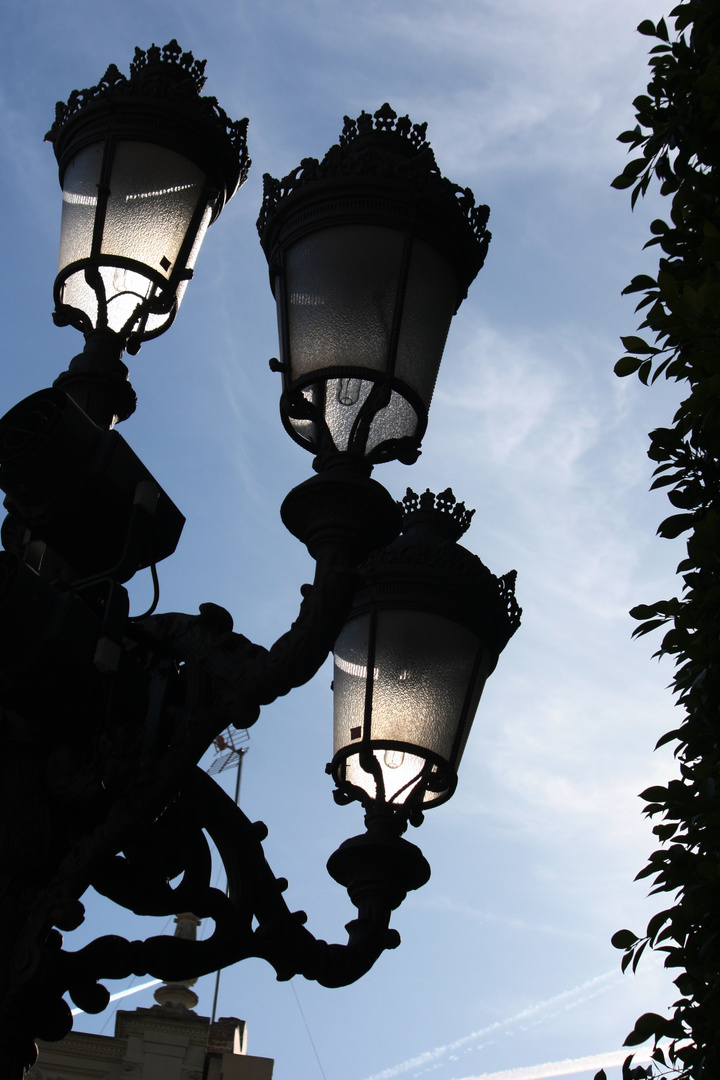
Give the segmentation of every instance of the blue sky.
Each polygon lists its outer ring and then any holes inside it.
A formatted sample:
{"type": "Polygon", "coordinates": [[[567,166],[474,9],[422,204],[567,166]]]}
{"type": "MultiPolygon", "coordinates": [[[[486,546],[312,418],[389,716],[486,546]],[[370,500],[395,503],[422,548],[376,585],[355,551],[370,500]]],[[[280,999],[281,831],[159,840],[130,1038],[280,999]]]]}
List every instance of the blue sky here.
{"type": "MultiPolygon", "coordinates": [[[[674,722],[668,670],[650,660],[653,642],[631,643],[630,606],[672,594],[681,545],[654,538],[665,497],[650,493],[645,433],[672,418],[678,388],[658,385],[650,391],[612,375],[621,335],[635,332],[633,304],[619,294],[631,276],[653,265],[641,249],[658,200],[630,211],[628,197],[608,186],[626,159],[614,136],[633,123],[631,100],[645,87],[647,39],[635,34],[636,24],[667,9],[653,0],[384,0],[334,0],[87,3],[83,0],[23,0],[0,15],[2,259],[3,408],[53,380],[83,344],[74,329],[57,330],[50,319],[59,230],[60,194],[52,149],[42,142],[58,99],[97,81],[111,61],[126,71],[135,47],[174,38],[207,62],[207,89],[233,118],[250,116],[251,178],[210,229],[175,326],[129,361],[140,407],[121,431],[189,519],[176,556],[161,566],[161,609],[193,612],[206,599],[230,608],[239,632],[268,645],[290,625],[312,566],[306,552],[281,526],[278,507],[287,491],[310,474],[311,457],[287,438],[278,419],[278,380],[266,363],[277,351],[274,306],[255,229],[264,172],[284,176],[306,156],[321,157],[341,131],[342,118],[389,103],[427,128],[441,170],[491,206],[492,243],[485,266],[451,327],[422,455],[415,467],[379,466],[374,475],[398,498],[407,488],[453,489],[477,513],[465,542],[498,574],[515,567],[524,620],[485,691],[453,801],[432,812],[414,838],[431,862],[433,877],[394,917],[404,942],[356,986],[333,992],[299,981],[278,985],[270,968],[255,960],[223,973],[219,1012],[248,1020],[250,1052],[276,1058],[276,1080],[461,1080],[499,1073],[507,1080],[571,1074],[547,1063],[571,1061],[577,1077],[592,1077],[598,1055],[615,1053],[639,1012],[667,1008],[674,991],[652,960],[624,978],[608,938],[622,925],[640,929],[653,907],[633,879],[653,843],[636,794],[674,767],[651,747],[674,722]]],[[[332,705],[327,667],[312,683],[266,710],[253,732],[243,774],[243,809],[271,827],[265,850],[276,873],[290,878],[290,904],[307,911],[315,935],[341,942],[353,908],[323,866],[339,842],[362,829],[358,807],[336,808],[323,766],[331,754],[332,705]]],[[[117,915],[90,901],[86,936],[117,915]]],[[[112,1031],[112,1018],[78,1017],[79,1029],[112,1031]]],[[[199,981],[200,1012],[212,1010],[212,978],[199,981]]],[[[132,588],[137,611],[145,605],[151,587],[143,577],[132,588]]],[[[122,1003],[125,1008],[153,1003],[148,989],[122,1003]]],[[[128,919],[127,934],[145,933],[128,919]]]]}

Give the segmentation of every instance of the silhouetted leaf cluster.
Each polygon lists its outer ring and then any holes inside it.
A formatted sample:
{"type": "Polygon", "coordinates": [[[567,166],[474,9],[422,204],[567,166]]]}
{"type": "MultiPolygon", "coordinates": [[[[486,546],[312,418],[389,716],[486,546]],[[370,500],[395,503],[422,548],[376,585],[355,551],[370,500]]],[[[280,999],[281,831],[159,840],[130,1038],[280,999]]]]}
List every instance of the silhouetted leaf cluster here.
{"type": "Polygon", "coordinates": [[[674,743],[681,776],[640,794],[660,845],[637,876],[649,879],[653,893],[669,895],[670,904],[651,918],[643,936],[624,929],[614,935],[613,944],[624,952],[622,968],[635,967],[647,946],[665,954],[665,966],[675,970],[679,995],[669,1016],[644,1013],[625,1042],[632,1047],[653,1039],[653,1066],[640,1070],[627,1059],[622,1077],[663,1075],[708,1080],[720,1078],[720,0],[690,0],[673,8],[673,39],[664,20],[640,23],[639,32],[658,41],[650,52],[651,77],[646,93],[635,100],[637,127],[619,136],[634,155],[612,186],[632,189],[632,204],[647,191],[654,177],[670,201],[669,221],[654,220],[648,245],[661,249],[657,277],[637,275],[624,292],[641,294],[637,310],[644,312],[638,335],[622,338],[626,352],[614,369],[622,377],[636,372],[644,384],[652,383],[661,375],[680,382],[689,390],[670,426],[651,432],[649,454],[655,465],[653,488],[665,487],[674,512],[659,525],[658,534],[671,539],[687,533],[687,553],[677,569],[683,585],[679,597],[633,608],[637,637],[663,627],[664,635],[657,655],[670,655],[675,662],[673,685],[682,718],[657,744],[674,743]]]}

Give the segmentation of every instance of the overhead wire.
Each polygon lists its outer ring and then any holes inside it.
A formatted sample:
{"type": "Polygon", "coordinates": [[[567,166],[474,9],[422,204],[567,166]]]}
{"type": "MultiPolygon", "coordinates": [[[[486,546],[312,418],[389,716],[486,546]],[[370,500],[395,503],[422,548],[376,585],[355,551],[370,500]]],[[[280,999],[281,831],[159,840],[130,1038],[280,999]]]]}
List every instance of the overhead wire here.
{"type": "Polygon", "coordinates": [[[294,980],[290,980],[290,986],[292,990],[301,1016],[310,1042],[317,1061],[320,1072],[324,1080],[327,1080],[319,1055],[306,1018],[303,1010],[294,984],[294,980]]]}

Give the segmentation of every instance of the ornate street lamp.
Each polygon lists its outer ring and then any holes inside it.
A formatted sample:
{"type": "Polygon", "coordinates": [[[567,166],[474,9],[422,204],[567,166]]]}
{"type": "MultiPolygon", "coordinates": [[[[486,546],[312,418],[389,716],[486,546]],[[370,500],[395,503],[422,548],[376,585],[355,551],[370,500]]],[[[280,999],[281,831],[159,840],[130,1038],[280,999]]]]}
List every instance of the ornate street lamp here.
{"type": "Polygon", "coordinates": [[[347,123],[340,143],[321,162],[307,161],[282,184],[267,180],[260,225],[278,308],[283,378],[282,418],[293,438],[315,452],[317,475],[289,493],[280,513],[317,562],[294,625],[268,650],[235,633],[229,612],[203,603],[199,615],[159,614],[156,563],[173,553],[185,519],[113,426],[135,408],[122,355],[170,327],[205,231],[247,174],[246,121],[232,125],[213,98],[201,97],[203,66],[173,43],[136,54],[129,79],[111,67],[99,85],[60,105],[51,133],[63,188],[63,218],[55,318],[84,332],[87,346],[50,389],[31,395],[0,419],[0,488],[6,492],[0,571],[0,1056],[2,1078],[18,1080],[35,1058],[34,1039],[60,1040],[73,1024],[65,993],[84,1011],[100,1012],[110,997],[98,980],[150,973],[166,982],[183,982],[253,955],[268,960],[282,980],[300,974],[332,987],[359,979],[400,937],[388,927],[392,911],[430,876],[426,859],[402,834],[454,791],[458,764],[485,680],[519,621],[511,574],[499,580],[457,542],[470,516],[451,494],[407,496],[401,508],[369,475],[375,462],[416,458],[450,320],[485,258],[487,209],[439,174],[422,128],[385,107],[347,123]],[[335,753],[331,766],[338,802],[362,801],[367,832],[343,843],[327,864],[358,910],[343,946],[316,940],[282,898],[287,883],[274,875],[263,856],[264,825],[251,822],[197,764],[220,733],[254,724],[262,706],[309,680],[335,650],[335,753]],[[137,914],[167,915],[188,912],[215,925],[205,941],[162,936],[133,942],[107,934],[74,953],[63,949],[62,934],[85,919],[81,898],[89,886],[137,914]],[[156,586],[153,604],[142,616],[130,617],[126,581],[149,566],[156,586]],[[228,895],[212,887],[210,837],[227,869],[228,895]]]}
{"type": "MultiPolygon", "coordinates": [[[[327,768],[337,784],[336,801],[342,805],[358,799],[365,809],[367,833],[346,840],[328,861],[328,872],[354,896],[365,888],[369,863],[385,865],[388,879],[406,881],[409,889],[423,885],[431,873],[419,850],[400,838],[408,823],[421,825],[424,811],[448,800],[456,789],[458,768],[485,683],[497,664],[500,653],[519,626],[521,613],[514,596],[515,572],[497,579],[477,557],[456,542],[468,528],[473,514],[448,490],[436,496],[428,490],[419,497],[409,489],[403,500],[402,534],[388,546],[373,553],[360,569],[362,584],[334,647],[334,758],[327,768]]],[[[395,903],[402,902],[405,892],[398,892],[395,903]]]]}
{"type": "Polygon", "coordinates": [[[86,355],[76,358],[60,384],[67,388],[90,376],[95,384],[112,376],[120,384],[112,398],[120,420],[134,410],[135,398],[126,383],[127,370],[119,363],[123,350],[136,354],[142,342],[163,333],[175,318],[207,228],[247,177],[250,164],[246,142],[248,119],[232,123],[214,99],[201,96],[205,65],[172,41],[163,48],[137,49],[128,79],[112,64],[97,86],[72,94],[67,103],[57,104],[55,121],[46,138],[54,144],[63,196],[59,265],[55,286],[55,323],[74,326],[86,335],[86,355]]]}
{"type": "Polygon", "coordinates": [[[515,572],[497,579],[478,558],[456,542],[469,526],[472,515],[449,489],[436,497],[429,490],[419,497],[409,489],[404,499],[402,534],[387,547],[373,553],[361,569],[363,582],[334,648],[334,756],[331,768],[341,803],[357,799],[369,810],[386,809],[411,817],[452,797],[457,783],[457,770],[487,677],[494,671],[499,655],[519,625],[521,613],[514,596],[515,572]]]}
{"type": "Polygon", "coordinates": [[[487,206],[476,206],[473,194],[442,177],[425,137],[426,125],[413,124],[386,104],[373,115],[363,112],[356,121],[346,117],[340,141],[319,161],[309,158],[281,181],[264,176],[265,192],[258,227],[277,307],[281,358],[275,365],[283,377],[281,415],[286,429],[296,441],[316,454],[318,468],[338,453],[363,458],[370,464],[397,459],[409,464],[417,459],[450,322],[484,261],[489,241],[487,206]]]}

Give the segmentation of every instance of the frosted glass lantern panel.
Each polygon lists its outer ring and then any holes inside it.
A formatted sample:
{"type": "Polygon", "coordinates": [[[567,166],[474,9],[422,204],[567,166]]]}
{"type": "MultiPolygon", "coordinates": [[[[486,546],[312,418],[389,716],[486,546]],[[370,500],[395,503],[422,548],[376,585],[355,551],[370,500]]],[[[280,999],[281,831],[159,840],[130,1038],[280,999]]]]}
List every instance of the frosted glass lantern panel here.
{"type": "Polygon", "coordinates": [[[76,155],[69,163],[64,175],[59,262],[60,272],[69,264],[90,257],[93,236],[104,144],[100,143],[88,147],[76,155]]]}
{"type": "MultiPolygon", "coordinates": [[[[383,227],[368,225],[349,225],[325,228],[300,239],[288,250],[286,257],[286,280],[291,376],[294,380],[315,370],[339,366],[365,367],[379,372],[386,370],[397,290],[400,278],[404,240],[403,233],[383,227]]],[[[277,304],[285,302],[279,292],[277,304]]]]}
{"type": "MultiPolygon", "coordinates": [[[[458,302],[457,283],[446,259],[423,240],[413,239],[394,368],[392,368],[391,335],[401,280],[405,233],[384,227],[368,225],[346,225],[327,228],[300,239],[286,253],[286,279],[291,375],[293,381],[314,371],[337,366],[363,367],[393,375],[416,391],[428,408],[451,320],[458,302]]],[[[279,293],[278,304],[284,303],[279,293]]]]}
{"type": "MultiPolygon", "coordinates": [[[[346,759],[344,781],[364,791],[373,799],[379,798],[375,769],[379,769],[382,776],[385,802],[402,806],[415,791],[420,783],[424,783],[431,769],[425,758],[406,752],[391,750],[375,749],[372,755],[376,764],[371,771],[365,768],[360,754],[352,754],[346,759]]],[[[425,792],[423,802],[435,801],[440,796],[446,793],[449,783],[444,785],[433,784],[432,789],[425,792]]]]}
{"type": "MultiPolygon", "coordinates": [[[[371,381],[351,378],[336,378],[310,384],[302,390],[303,397],[317,409],[324,418],[332,436],[335,447],[342,453],[351,449],[351,437],[357,437],[357,421],[361,410],[376,383],[371,381]]],[[[401,394],[393,390],[387,405],[376,412],[370,424],[366,445],[360,451],[369,453],[386,440],[415,437],[418,427],[418,416],[414,408],[401,394]]],[[[312,445],[317,438],[316,425],[312,420],[301,417],[294,418],[290,410],[290,422],[298,435],[312,445]]]]}
{"type": "Polygon", "coordinates": [[[413,244],[394,374],[418,393],[428,409],[430,404],[451,321],[457,307],[458,289],[455,277],[446,259],[427,243],[416,239],[413,244]]]}
{"type": "Polygon", "coordinates": [[[443,759],[456,771],[488,672],[489,659],[486,653],[476,665],[481,644],[476,634],[445,617],[420,611],[390,609],[378,611],[372,677],[368,677],[371,614],[361,615],[347,622],[335,646],[334,699],[334,753],[357,745],[357,753],[351,753],[346,762],[345,779],[377,798],[375,772],[381,769],[386,799],[404,802],[418,782],[429,783],[425,801],[435,801],[442,792],[431,772],[431,757],[443,759]],[[376,763],[367,768],[365,754],[371,751],[376,763]]]}
{"type": "MultiPolygon", "coordinates": [[[[205,176],[199,168],[178,153],[145,142],[123,141],[115,146],[99,249],[92,247],[98,205],[98,199],[104,144],[96,144],[82,150],[72,159],[65,173],[59,271],[76,262],[83,264],[63,281],[61,303],[84,312],[93,327],[127,332],[142,318],[142,331],[151,333],[165,326],[181,301],[187,282],[182,280],[173,294],[166,294],[159,306],[155,298],[163,291],[160,283],[172,274],[199,202],[204,196],[205,176]],[[143,271],[144,266],[152,270],[156,278],[143,271]],[[128,259],[135,265],[121,265],[128,259]]],[[[209,206],[205,209],[189,257],[183,266],[192,269],[212,214],[209,206]]]]}
{"type": "Polygon", "coordinates": [[[137,142],[120,142],[116,148],[102,242],[102,255],[118,255],[140,262],[168,277],[174,266],[205,183],[205,176],[198,167],[178,153],[149,143],[137,142]]]}

